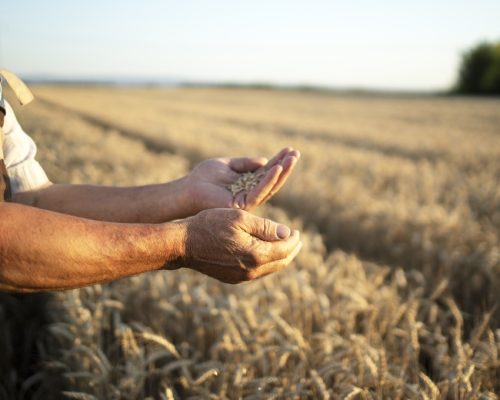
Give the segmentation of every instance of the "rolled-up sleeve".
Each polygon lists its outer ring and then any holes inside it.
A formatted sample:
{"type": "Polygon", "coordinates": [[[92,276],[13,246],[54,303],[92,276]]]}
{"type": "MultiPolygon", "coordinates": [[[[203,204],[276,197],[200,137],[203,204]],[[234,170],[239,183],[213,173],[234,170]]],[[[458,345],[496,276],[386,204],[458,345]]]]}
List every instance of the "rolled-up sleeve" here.
{"type": "Polygon", "coordinates": [[[14,193],[32,190],[45,186],[50,182],[46,174],[40,164],[35,159],[37,148],[34,142],[23,130],[18,122],[14,113],[8,102],[5,102],[6,115],[3,129],[4,131],[4,140],[3,147],[6,167],[10,179],[12,192],[14,193]]]}

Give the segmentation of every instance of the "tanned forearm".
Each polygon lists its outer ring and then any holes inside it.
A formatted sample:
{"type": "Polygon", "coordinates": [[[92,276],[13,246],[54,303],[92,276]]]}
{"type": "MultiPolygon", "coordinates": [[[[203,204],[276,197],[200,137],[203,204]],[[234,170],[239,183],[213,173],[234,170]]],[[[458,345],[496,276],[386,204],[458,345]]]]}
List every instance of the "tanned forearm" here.
{"type": "Polygon", "coordinates": [[[133,187],[113,187],[86,185],[76,185],[54,184],[39,190],[15,194],[13,198],[14,202],[84,218],[103,221],[135,223],[158,223],[186,217],[191,214],[190,200],[188,196],[184,179],[179,179],[168,183],[133,187]]]}
{"type": "Polygon", "coordinates": [[[108,223],[89,220],[10,203],[0,203],[0,290],[24,292],[47,290],[69,289],[116,279],[162,268],[167,263],[175,262],[183,255],[186,232],[182,223],[155,224],[130,224],[108,223]]]}

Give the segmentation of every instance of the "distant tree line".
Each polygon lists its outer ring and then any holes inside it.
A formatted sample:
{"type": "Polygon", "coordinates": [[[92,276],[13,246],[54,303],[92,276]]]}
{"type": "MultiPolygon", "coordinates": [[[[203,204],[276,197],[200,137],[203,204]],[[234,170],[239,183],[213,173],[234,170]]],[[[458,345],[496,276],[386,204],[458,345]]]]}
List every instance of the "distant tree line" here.
{"type": "Polygon", "coordinates": [[[454,90],[455,93],[477,95],[500,95],[500,42],[483,42],[469,50],[463,55],[456,84],[454,90]]]}

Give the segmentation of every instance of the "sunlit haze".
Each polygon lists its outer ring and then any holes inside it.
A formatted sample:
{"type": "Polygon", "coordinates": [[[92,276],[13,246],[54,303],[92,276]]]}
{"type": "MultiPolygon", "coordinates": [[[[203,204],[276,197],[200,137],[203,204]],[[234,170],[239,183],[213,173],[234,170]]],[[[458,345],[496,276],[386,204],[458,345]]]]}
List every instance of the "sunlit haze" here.
{"type": "Polygon", "coordinates": [[[342,88],[364,88],[422,90],[437,90],[449,87],[453,82],[462,52],[479,41],[500,39],[500,1],[426,1],[412,2],[390,1],[193,1],[58,1],[16,1],[2,2],[0,10],[0,65],[29,77],[96,79],[119,79],[186,80],[193,81],[323,85],[342,88]]]}

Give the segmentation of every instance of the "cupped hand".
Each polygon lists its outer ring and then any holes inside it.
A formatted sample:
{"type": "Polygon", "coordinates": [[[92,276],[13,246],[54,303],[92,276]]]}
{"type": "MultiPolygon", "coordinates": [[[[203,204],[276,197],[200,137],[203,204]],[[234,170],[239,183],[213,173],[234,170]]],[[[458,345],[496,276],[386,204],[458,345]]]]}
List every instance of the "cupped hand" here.
{"type": "Polygon", "coordinates": [[[299,252],[302,245],[299,232],[290,230],[287,226],[279,224],[270,220],[258,217],[241,210],[229,209],[210,209],[184,220],[186,234],[184,256],[181,261],[181,265],[188,267],[227,283],[238,283],[258,278],[279,271],[287,266],[299,252]]]}
{"type": "Polygon", "coordinates": [[[262,157],[254,158],[247,157],[237,158],[219,158],[203,161],[192,170],[187,177],[190,196],[193,203],[194,212],[210,208],[238,208],[246,210],[252,210],[268,200],[280,190],[293,170],[300,157],[300,152],[289,147],[281,150],[269,161],[262,157]],[[254,188],[248,192],[241,191],[234,196],[228,188],[232,183],[236,182],[241,175],[247,172],[263,172],[264,176],[254,188]]]}

